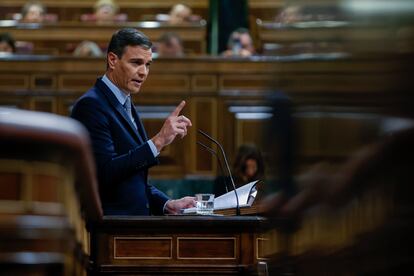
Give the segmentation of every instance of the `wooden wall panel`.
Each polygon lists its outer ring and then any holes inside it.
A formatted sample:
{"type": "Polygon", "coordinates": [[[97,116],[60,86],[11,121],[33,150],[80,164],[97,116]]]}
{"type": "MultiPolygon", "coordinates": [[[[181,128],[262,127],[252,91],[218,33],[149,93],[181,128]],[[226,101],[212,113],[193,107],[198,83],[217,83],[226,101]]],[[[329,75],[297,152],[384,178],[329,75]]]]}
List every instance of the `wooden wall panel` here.
{"type": "Polygon", "coordinates": [[[217,77],[214,75],[206,75],[202,74],[204,75],[196,75],[192,77],[192,91],[203,92],[213,92],[213,93],[217,91],[217,77]]]}
{"type": "Polygon", "coordinates": [[[33,90],[46,90],[51,91],[56,90],[56,85],[57,81],[56,80],[56,76],[52,74],[34,74],[32,75],[31,76],[31,81],[30,88],[33,90]]]}
{"type": "Polygon", "coordinates": [[[321,129],[321,144],[322,146],[320,150],[325,156],[341,156],[346,157],[366,144],[375,141],[375,139],[379,137],[379,133],[381,129],[381,123],[378,117],[367,118],[362,114],[335,114],[338,116],[322,118],[321,129]]]}
{"type": "Polygon", "coordinates": [[[30,83],[29,79],[30,77],[28,75],[20,73],[21,74],[9,74],[5,73],[7,74],[1,74],[0,77],[0,91],[8,91],[21,90],[25,90],[29,89],[30,83]]]}
{"type": "MultiPolygon", "coordinates": [[[[187,176],[215,176],[217,172],[217,160],[195,143],[200,140],[215,149],[214,145],[197,134],[197,129],[202,129],[222,143],[231,163],[240,144],[250,142],[257,143],[264,152],[265,159],[270,163],[274,154],[266,147],[262,146],[260,134],[264,132],[268,111],[257,110],[270,105],[267,98],[272,92],[281,90],[291,99],[297,109],[296,113],[300,118],[298,129],[306,139],[299,138],[296,145],[302,158],[315,160],[322,158],[342,159],[355,149],[378,134],[371,126],[375,121],[355,125],[349,120],[335,118],[329,108],[340,114],[362,114],[365,108],[369,108],[369,112],[382,112],[390,109],[398,115],[401,106],[409,102],[412,89],[406,81],[407,69],[411,66],[408,59],[401,58],[377,59],[370,57],[361,57],[318,60],[302,58],[296,60],[279,62],[273,59],[251,60],[235,60],[199,57],[178,59],[157,59],[141,92],[133,97],[150,137],[158,132],[167,116],[182,99],[188,100],[183,112],[193,123],[187,137],[168,146],[160,155],[161,165],[151,169],[151,178],[181,178],[187,176]],[[339,131],[334,130],[337,125],[343,126],[339,131]]],[[[70,59],[62,57],[34,57],[16,61],[9,59],[0,59],[0,105],[44,111],[68,115],[75,100],[88,90],[102,73],[105,65],[102,59],[70,59]]]]}
{"type": "Polygon", "coordinates": [[[315,113],[298,113],[295,117],[296,130],[298,138],[296,143],[300,155],[307,158],[345,158],[361,147],[376,140],[381,135],[382,129],[382,119],[384,118],[377,114],[372,114],[341,112],[327,113],[313,112],[315,113]],[[301,139],[298,137],[306,137],[306,139],[301,139]]]}
{"type": "Polygon", "coordinates": [[[30,98],[23,93],[22,95],[17,94],[13,93],[5,93],[4,95],[0,94],[0,106],[4,107],[13,108],[27,109],[31,109],[31,106],[29,100],[30,98]]]}
{"type": "Polygon", "coordinates": [[[71,112],[73,105],[75,102],[84,92],[79,92],[81,93],[73,93],[73,95],[69,96],[59,96],[57,99],[58,110],[57,113],[64,116],[69,116],[71,112]]]}
{"type": "Polygon", "coordinates": [[[239,100],[236,102],[225,103],[224,123],[221,123],[219,127],[223,129],[223,139],[225,142],[230,161],[229,162],[233,163],[236,157],[238,147],[244,144],[255,144],[261,150],[267,166],[271,163],[275,163],[272,157],[274,155],[266,143],[266,136],[268,127],[271,122],[272,114],[272,110],[270,106],[265,106],[266,102],[251,101],[245,100],[239,100]]]}
{"type": "Polygon", "coordinates": [[[321,119],[315,114],[306,114],[308,115],[296,116],[295,119],[297,138],[296,145],[302,154],[307,157],[316,156],[320,154],[320,150],[322,147],[322,142],[320,137],[321,127],[321,119]],[[300,139],[301,135],[306,135],[307,139],[300,139]]]}
{"type": "Polygon", "coordinates": [[[150,93],[151,92],[164,92],[164,93],[168,91],[170,93],[174,92],[179,93],[188,93],[191,85],[191,81],[188,75],[165,74],[161,75],[157,75],[156,78],[150,74],[145,83],[143,87],[143,91],[150,93]]]}
{"type": "Polygon", "coordinates": [[[259,75],[250,74],[246,75],[222,75],[219,80],[219,90],[234,90],[241,91],[245,90],[252,91],[252,90],[257,91],[263,90],[268,91],[270,87],[273,87],[275,76],[269,75],[259,75]]]}
{"type": "Polygon", "coordinates": [[[211,148],[216,149],[215,145],[201,135],[197,133],[197,129],[200,129],[213,137],[217,137],[217,101],[213,98],[204,98],[199,97],[191,99],[191,119],[193,123],[193,127],[191,127],[191,149],[192,155],[191,172],[197,174],[215,174],[215,170],[217,163],[216,158],[207,151],[196,144],[196,141],[200,141],[204,144],[211,148]]]}
{"type": "Polygon", "coordinates": [[[0,172],[0,201],[3,200],[20,200],[22,191],[22,179],[23,175],[19,173],[15,172],[9,172],[5,171],[7,172],[0,172]]]}
{"type": "Polygon", "coordinates": [[[266,124],[270,122],[263,120],[256,120],[252,119],[248,120],[242,120],[238,119],[236,125],[236,135],[235,133],[236,141],[236,146],[238,147],[243,144],[249,144],[263,145],[264,135],[266,135],[265,130],[266,124]]]}
{"type": "Polygon", "coordinates": [[[37,96],[35,97],[31,97],[30,100],[30,105],[32,110],[47,112],[53,113],[57,113],[57,99],[54,97],[46,96],[40,97],[42,96],[37,96]]]}
{"type": "Polygon", "coordinates": [[[101,75],[97,74],[61,74],[58,78],[58,89],[62,91],[76,91],[74,92],[83,91],[85,92],[93,86],[96,80],[101,75]]]}
{"type": "Polygon", "coordinates": [[[280,77],[282,79],[278,82],[278,86],[282,89],[288,91],[299,91],[303,93],[310,92],[326,93],[335,92],[342,92],[351,95],[360,91],[375,93],[392,90],[395,82],[401,77],[396,74],[391,74],[378,73],[370,75],[345,75],[341,74],[337,75],[331,74],[298,74],[280,77]],[[300,77],[301,81],[297,82],[300,77]]]}

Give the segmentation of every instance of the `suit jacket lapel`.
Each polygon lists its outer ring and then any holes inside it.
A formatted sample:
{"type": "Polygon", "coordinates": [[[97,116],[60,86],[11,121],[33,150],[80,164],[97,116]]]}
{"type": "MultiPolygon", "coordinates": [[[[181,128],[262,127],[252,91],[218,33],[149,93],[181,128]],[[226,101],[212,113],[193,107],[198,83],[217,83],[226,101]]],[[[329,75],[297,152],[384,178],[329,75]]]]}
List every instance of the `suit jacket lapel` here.
{"type": "Polygon", "coordinates": [[[132,122],[129,118],[125,109],[124,108],[112,92],[101,80],[101,78],[98,78],[95,84],[103,93],[109,102],[117,112],[121,115],[124,120],[128,125],[130,129],[130,132],[132,132],[136,139],[140,141],[140,143],[144,143],[143,137],[139,134],[137,129],[135,127],[132,122]]]}

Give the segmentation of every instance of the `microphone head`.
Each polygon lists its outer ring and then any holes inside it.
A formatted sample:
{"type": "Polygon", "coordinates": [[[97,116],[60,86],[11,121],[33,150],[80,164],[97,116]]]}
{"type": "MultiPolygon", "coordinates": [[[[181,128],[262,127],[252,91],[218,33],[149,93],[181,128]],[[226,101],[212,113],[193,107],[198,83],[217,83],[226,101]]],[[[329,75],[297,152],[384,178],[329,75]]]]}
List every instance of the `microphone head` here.
{"type": "Polygon", "coordinates": [[[203,135],[207,137],[211,138],[209,135],[200,129],[197,129],[198,132],[203,135]]]}

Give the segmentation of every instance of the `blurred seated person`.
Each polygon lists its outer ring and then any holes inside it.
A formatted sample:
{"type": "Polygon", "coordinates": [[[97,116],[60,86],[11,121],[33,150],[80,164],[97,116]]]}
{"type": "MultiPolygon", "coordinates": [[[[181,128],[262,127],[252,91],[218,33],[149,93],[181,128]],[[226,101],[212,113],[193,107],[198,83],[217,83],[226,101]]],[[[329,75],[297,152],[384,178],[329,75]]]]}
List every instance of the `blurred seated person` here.
{"type": "Polygon", "coordinates": [[[12,54],[16,52],[16,49],[15,42],[12,36],[8,33],[1,33],[0,36],[0,53],[7,53],[12,54]]]}
{"type": "Polygon", "coordinates": [[[169,12],[169,14],[157,14],[155,20],[160,21],[167,22],[173,25],[186,23],[189,22],[197,22],[201,20],[201,16],[193,14],[192,9],[187,5],[179,3],[179,4],[174,5],[169,12]]]}
{"type": "Polygon", "coordinates": [[[100,0],[96,2],[94,6],[95,12],[94,11],[96,22],[102,23],[100,22],[114,22],[115,20],[115,16],[118,11],[118,6],[111,0],[100,0]]]}
{"type": "Polygon", "coordinates": [[[235,56],[244,57],[248,57],[253,55],[256,53],[252,38],[247,28],[238,28],[230,34],[227,45],[227,50],[223,52],[222,51],[222,56],[228,57],[235,56]]]}
{"type": "MultiPolygon", "coordinates": [[[[251,144],[242,144],[238,149],[235,161],[233,165],[232,171],[235,184],[236,188],[240,187],[246,184],[256,180],[263,180],[265,171],[264,167],[264,163],[261,152],[255,145],[251,144]]],[[[214,183],[214,194],[218,196],[232,190],[232,186],[231,181],[228,177],[217,177],[214,183]]]]}
{"type": "Polygon", "coordinates": [[[159,58],[160,57],[180,57],[184,56],[184,52],[183,48],[182,41],[178,34],[170,32],[165,32],[160,38],[158,42],[156,51],[159,58]]]}
{"type": "Polygon", "coordinates": [[[102,57],[105,55],[104,54],[101,49],[95,42],[89,41],[82,41],[75,49],[73,53],[74,56],[81,57],[102,57]]]}
{"type": "Polygon", "coordinates": [[[295,5],[291,5],[283,8],[281,12],[276,16],[275,21],[283,24],[287,24],[300,22],[315,21],[330,21],[347,20],[346,17],[341,10],[337,5],[329,5],[327,4],[323,5],[314,4],[310,5],[303,6],[295,5]]]}
{"type": "Polygon", "coordinates": [[[24,23],[40,23],[44,22],[46,13],[46,8],[41,2],[37,1],[28,1],[23,7],[21,13],[21,22],[24,23]]]}
{"type": "Polygon", "coordinates": [[[302,7],[298,5],[289,5],[282,9],[280,13],[276,16],[275,21],[280,23],[287,24],[292,23],[299,22],[303,21],[303,18],[302,7]]]}
{"type": "Polygon", "coordinates": [[[102,24],[105,24],[117,22],[125,22],[128,18],[126,14],[118,14],[119,8],[117,4],[112,0],[98,0],[94,5],[94,14],[85,14],[81,15],[81,21],[86,22],[94,22],[102,24]]]}
{"type": "Polygon", "coordinates": [[[182,4],[175,4],[170,11],[170,15],[169,22],[171,24],[180,24],[189,21],[192,11],[190,7],[186,5],[182,4]]]}

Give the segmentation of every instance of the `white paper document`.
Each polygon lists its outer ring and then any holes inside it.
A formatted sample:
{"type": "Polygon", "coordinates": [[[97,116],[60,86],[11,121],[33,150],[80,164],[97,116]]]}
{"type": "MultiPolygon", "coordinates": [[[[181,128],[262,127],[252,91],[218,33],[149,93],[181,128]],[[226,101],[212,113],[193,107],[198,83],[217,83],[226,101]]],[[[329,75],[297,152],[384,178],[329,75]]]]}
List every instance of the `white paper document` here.
{"type": "MultiPolygon", "coordinates": [[[[248,183],[243,186],[236,189],[238,195],[240,208],[250,206],[252,205],[254,201],[257,194],[256,184],[260,181],[259,180],[248,183]]],[[[234,190],[220,196],[214,199],[214,210],[219,210],[235,208],[237,207],[237,203],[236,196],[234,190]]],[[[184,209],[182,214],[196,213],[196,208],[194,207],[192,208],[184,209]]]]}

